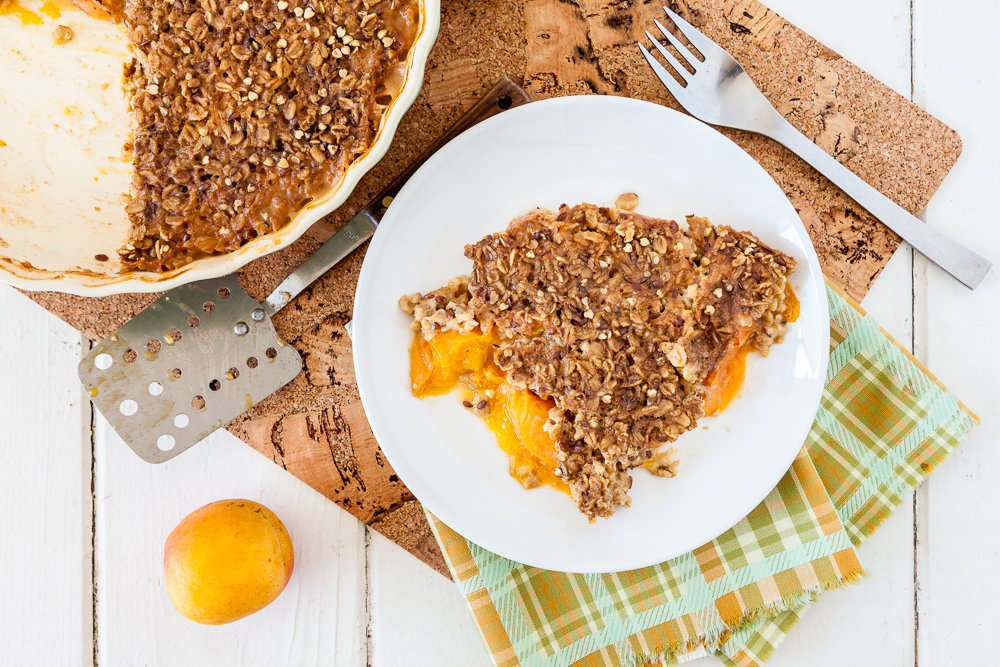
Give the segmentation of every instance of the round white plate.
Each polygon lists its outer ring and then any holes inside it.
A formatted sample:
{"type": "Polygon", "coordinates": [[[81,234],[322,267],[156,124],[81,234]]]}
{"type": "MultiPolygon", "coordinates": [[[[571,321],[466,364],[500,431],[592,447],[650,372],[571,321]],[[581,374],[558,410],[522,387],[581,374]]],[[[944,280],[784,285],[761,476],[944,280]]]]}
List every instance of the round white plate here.
{"type": "Polygon", "coordinates": [[[359,279],[354,312],[354,361],[362,401],[376,438],[400,478],[429,510],[464,537],[506,558],[542,568],[574,572],[606,572],[638,568],[667,560],[708,542],[738,522],[774,488],[802,446],[817,409],[825,379],[829,349],[829,317],[822,274],[807,232],[781,190],[755,161],[723,135],[689,117],[654,104],[624,98],[587,96],[552,99],[516,108],[472,128],[445,147],[417,171],[392,204],[368,250],[359,279]],[[431,291],[472,268],[463,247],[506,228],[512,218],[540,206],[554,210],[562,203],[612,204],[622,192],[638,193],[640,213],[683,222],[685,214],[697,214],[741,230],[752,230],[764,242],[793,256],[800,264],[790,279],[801,302],[801,316],[766,359],[752,353],[741,393],[720,416],[705,419],[675,443],[681,462],[675,479],[656,478],[641,469],[633,471],[632,506],[591,526],[567,496],[546,486],[528,491],[509,475],[506,457],[485,425],[450,396],[418,400],[411,395],[409,376],[410,317],[397,308],[400,295],[431,291]]]}

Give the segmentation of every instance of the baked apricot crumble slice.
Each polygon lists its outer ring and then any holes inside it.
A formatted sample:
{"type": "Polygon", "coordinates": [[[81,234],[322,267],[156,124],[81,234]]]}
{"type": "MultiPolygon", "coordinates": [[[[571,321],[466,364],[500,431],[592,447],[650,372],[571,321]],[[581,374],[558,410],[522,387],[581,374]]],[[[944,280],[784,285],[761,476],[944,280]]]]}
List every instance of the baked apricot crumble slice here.
{"type": "Polygon", "coordinates": [[[511,473],[526,489],[546,484],[567,492],[590,522],[629,505],[630,469],[641,466],[660,476],[674,476],[673,442],[706,415],[718,413],[733,398],[743,379],[746,355],[753,349],[764,356],[798,314],[798,303],[787,279],[796,264],[792,258],[761,243],[756,236],[691,215],[684,230],[675,222],[633,213],[637,198],[623,195],[613,207],[563,206],[555,213],[540,208],[512,221],[507,229],[466,247],[465,255],[473,261],[473,271],[430,293],[402,297],[400,307],[414,317],[410,364],[413,395],[421,398],[459,390],[464,406],[483,419],[509,457],[511,473]]]}

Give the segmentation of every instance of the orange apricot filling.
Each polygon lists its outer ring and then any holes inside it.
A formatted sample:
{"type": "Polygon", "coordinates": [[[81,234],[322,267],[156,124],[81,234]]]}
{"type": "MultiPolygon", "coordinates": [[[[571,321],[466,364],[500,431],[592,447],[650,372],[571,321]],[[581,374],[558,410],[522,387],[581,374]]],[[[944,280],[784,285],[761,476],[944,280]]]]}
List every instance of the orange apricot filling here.
{"type": "MultiPolygon", "coordinates": [[[[736,343],[709,374],[703,382],[707,389],[703,408],[706,416],[712,416],[724,410],[736,396],[745,377],[746,365],[746,358],[752,347],[745,344],[751,332],[750,328],[744,328],[740,333],[736,343]]],[[[799,302],[790,284],[786,282],[783,319],[787,322],[793,322],[797,320],[800,308],[799,302]]]]}
{"type": "Polygon", "coordinates": [[[5,2],[0,0],[0,15],[7,15],[11,14],[16,16],[24,25],[43,25],[43,19],[36,13],[20,5],[14,0],[5,2]]]}
{"type": "Polygon", "coordinates": [[[706,416],[712,416],[724,410],[735,397],[739,390],[745,377],[746,365],[746,357],[751,350],[750,346],[743,345],[736,348],[720,362],[704,381],[707,389],[703,408],[706,416]]]}
{"type": "Polygon", "coordinates": [[[504,380],[499,386],[492,400],[490,413],[485,419],[486,424],[495,435],[501,448],[510,458],[510,472],[526,489],[542,484],[546,484],[566,493],[570,493],[568,485],[552,472],[559,466],[554,439],[543,429],[549,418],[548,413],[556,404],[552,399],[541,399],[529,390],[520,390],[504,380]]]}
{"type": "MultiPolygon", "coordinates": [[[[477,395],[490,396],[490,411],[479,415],[494,434],[500,447],[509,457],[511,475],[527,489],[544,484],[569,494],[569,486],[553,473],[559,464],[554,440],[545,429],[549,411],[555,404],[552,399],[542,399],[529,390],[517,388],[506,380],[506,374],[495,364],[493,351],[499,340],[494,332],[486,336],[478,327],[468,334],[452,331],[441,332],[428,341],[418,332],[410,348],[410,373],[412,393],[417,398],[447,394],[458,388],[465,408],[483,410],[485,401],[476,406],[470,399],[477,395]]],[[[704,405],[705,416],[711,416],[723,411],[736,396],[745,378],[746,359],[753,347],[747,344],[753,329],[745,326],[734,344],[703,382],[707,388],[704,405]]],[[[786,284],[783,319],[793,323],[799,316],[799,303],[790,285],[786,284]]]]}
{"type": "Polygon", "coordinates": [[[411,385],[414,396],[420,398],[450,393],[463,379],[467,381],[475,380],[474,388],[495,389],[503,379],[503,374],[493,361],[493,346],[496,342],[495,337],[484,335],[478,328],[466,335],[453,331],[441,333],[428,341],[418,334],[410,347],[410,369],[411,385]]]}
{"type": "Polygon", "coordinates": [[[532,392],[514,387],[493,360],[493,347],[497,342],[495,335],[485,335],[477,328],[468,334],[452,331],[440,333],[429,341],[417,334],[410,348],[410,375],[413,394],[419,398],[447,394],[457,388],[466,400],[462,401],[466,408],[476,408],[468,398],[478,394],[491,396],[490,412],[482,418],[489,429],[494,433],[501,448],[510,458],[510,472],[526,489],[545,483],[569,494],[568,486],[552,473],[558,466],[554,441],[544,429],[554,401],[541,399],[532,392]]]}

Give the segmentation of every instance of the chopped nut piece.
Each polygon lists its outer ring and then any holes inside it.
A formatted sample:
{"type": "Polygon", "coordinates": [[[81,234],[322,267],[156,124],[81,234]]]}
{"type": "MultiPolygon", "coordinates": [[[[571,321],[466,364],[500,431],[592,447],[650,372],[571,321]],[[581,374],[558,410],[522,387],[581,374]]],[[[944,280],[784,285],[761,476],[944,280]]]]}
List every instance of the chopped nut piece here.
{"type": "Polygon", "coordinates": [[[637,206],[638,206],[639,200],[638,196],[634,193],[623,193],[616,199],[615,206],[619,209],[630,211],[634,211],[637,206]]]}
{"type": "Polygon", "coordinates": [[[73,37],[73,32],[70,27],[63,25],[58,25],[53,33],[53,43],[56,45],[60,45],[69,42],[73,37]]]}

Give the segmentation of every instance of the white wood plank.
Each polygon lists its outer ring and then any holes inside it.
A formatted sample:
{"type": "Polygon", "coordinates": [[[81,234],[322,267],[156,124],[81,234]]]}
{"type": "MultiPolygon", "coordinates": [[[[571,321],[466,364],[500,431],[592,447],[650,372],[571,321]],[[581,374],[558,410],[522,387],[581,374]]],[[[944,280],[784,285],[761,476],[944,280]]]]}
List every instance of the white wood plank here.
{"type": "Polygon", "coordinates": [[[793,630],[769,663],[767,667],[844,667],[914,667],[913,562],[912,555],[913,533],[912,503],[907,501],[858,549],[861,561],[869,575],[868,579],[845,589],[826,593],[812,609],[808,610],[798,627],[793,630]]]}
{"type": "Polygon", "coordinates": [[[764,4],[815,38],[905,97],[910,98],[910,0],[845,0],[833,4],[819,0],[763,0],[764,4]]]}
{"type": "Polygon", "coordinates": [[[364,526],[343,510],[223,430],[170,462],[153,466],[137,458],[100,416],[97,421],[97,527],[99,664],[114,667],[125,665],[203,665],[222,666],[327,665],[338,667],[362,667],[367,664],[364,526]],[[224,626],[203,626],[184,619],[172,606],[164,588],[162,562],[164,540],[176,524],[190,512],[210,502],[229,498],[247,498],[264,504],[277,514],[291,533],[296,561],[294,572],[284,592],[269,607],[249,617],[224,626]]]}
{"type": "MultiPolygon", "coordinates": [[[[1000,439],[1000,401],[996,388],[1000,365],[994,350],[999,323],[1000,275],[996,267],[973,293],[921,259],[917,264],[916,354],[984,420],[954,456],[937,470],[922,491],[918,506],[919,640],[919,665],[995,664],[996,658],[989,635],[997,620],[996,601],[1000,595],[1000,581],[995,572],[1000,545],[1000,506],[996,499],[996,471],[1000,465],[1000,451],[994,446],[1000,439]]],[[[1000,260],[1000,228],[995,224],[996,180],[1000,163],[1000,131],[996,123],[1000,66],[992,55],[995,38],[992,27],[1000,17],[997,4],[962,0],[914,0],[914,31],[915,95],[918,102],[958,131],[964,142],[963,155],[926,212],[926,221],[995,261],[1000,260]]]]}
{"type": "Polygon", "coordinates": [[[92,536],[90,474],[89,404],[84,399],[75,370],[81,355],[81,337],[77,332],[7,286],[0,286],[0,338],[5,344],[0,359],[0,440],[5,458],[0,475],[0,568],[4,573],[0,594],[0,662],[12,665],[92,665],[92,572],[86,555],[92,536]],[[83,426],[88,423],[86,439],[83,426]]]}
{"type": "Polygon", "coordinates": [[[903,243],[890,260],[862,302],[862,307],[901,345],[912,352],[913,348],[913,308],[912,301],[913,279],[913,252],[909,244],[903,243]]]}
{"type": "Polygon", "coordinates": [[[371,639],[372,666],[440,667],[445,666],[488,667],[492,664],[484,648],[475,625],[462,597],[454,584],[375,531],[371,531],[370,563],[371,639]]]}

